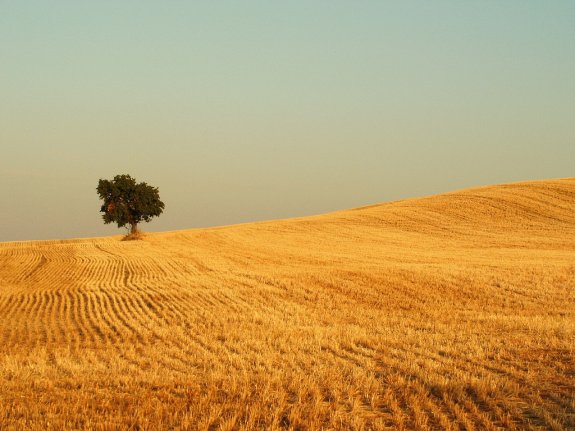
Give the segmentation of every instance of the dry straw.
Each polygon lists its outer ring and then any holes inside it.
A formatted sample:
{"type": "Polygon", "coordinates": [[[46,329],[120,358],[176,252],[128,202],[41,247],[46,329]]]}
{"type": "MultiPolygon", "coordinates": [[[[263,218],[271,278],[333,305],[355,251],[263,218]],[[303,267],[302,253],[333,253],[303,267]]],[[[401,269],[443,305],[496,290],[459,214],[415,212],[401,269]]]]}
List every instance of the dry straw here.
{"type": "Polygon", "coordinates": [[[0,430],[121,429],[186,429],[195,430],[320,429],[347,430],[414,429],[426,430],[569,429],[575,427],[575,295],[575,180],[567,179],[489,187],[300,219],[148,235],[143,240],[123,242],[116,238],[0,244],[0,430]]]}

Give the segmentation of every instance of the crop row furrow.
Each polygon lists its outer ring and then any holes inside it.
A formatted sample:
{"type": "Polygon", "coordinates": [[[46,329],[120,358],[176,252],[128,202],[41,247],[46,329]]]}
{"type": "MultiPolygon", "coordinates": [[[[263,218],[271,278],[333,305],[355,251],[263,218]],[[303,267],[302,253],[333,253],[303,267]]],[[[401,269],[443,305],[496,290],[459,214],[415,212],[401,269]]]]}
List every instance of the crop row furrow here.
{"type": "Polygon", "coordinates": [[[99,311],[96,309],[94,295],[86,293],[84,290],[80,290],[79,293],[82,298],[82,302],[85,306],[84,310],[85,312],[83,317],[87,323],[93,336],[95,346],[100,347],[107,344],[108,338],[103,328],[101,319],[98,319],[99,311]]]}
{"type": "Polygon", "coordinates": [[[79,353],[84,348],[88,347],[90,343],[90,331],[85,325],[85,323],[82,317],[81,306],[81,297],[75,292],[67,292],[66,299],[66,307],[68,315],[68,320],[72,329],[72,334],[76,336],[74,337],[75,341],[74,346],[79,353]]]}
{"type": "Polygon", "coordinates": [[[2,296],[0,296],[0,316],[4,316],[4,318],[6,318],[13,308],[14,304],[17,302],[18,298],[19,298],[17,294],[11,293],[9,294],[2,294],[2,296]]]}
{"type": "Polygon", "coordinates": [[[101,292],[94,293],[94,300],[95,302],[94,307],[96,311],[98,321],[102,322],[107,327],[106,331],[108,340],[112,345],[121,340],[122,334],[117,325],[117,324],[112,322],[118,319],[114,316],[114,312],[109,301],[107,296],[101,292]]]}
{"type": "Polygon", "coordinates": [[[430,426],[433,429],[443,429],[447,430],[456,429],[454,414],[446,406],[430,393],[430,389],[421,380],[416,380],[409,383],[414,391],[414,397],[421,401],[421,405],[429,412],[428,416],[431,423],[430,426]]]}
{"type": "Polygon", "coordinates": [[[19,316],[18,311],[22,306],[27,296],[20,293],[11,295],[11,300],[5,311],[3,309],[2,318],[0,321],[0,331],[2,335],[2,345],[7,347],[12,345],[15,335],[17,321],[15,317],[19,316]]]}
{"type": "Polygon", "coordinates": [[[52,321],[56,323],[58,329],[55,342],[66,345],[67,346],[71,346],[71,341],[72,337],[70,333],[71,328],[68,325],[66,307],[65,299],[66,293],[59,290],[55,291],[56,299],[56,305],[53,310],[52,321]]]}
{"type": "Polygon", "coordinates": [[[95,328],[88,309],[88,301],[87,296],[84,292],[76,291],[74,297],[75,299],[74,304],[76,305],[78,322],[82,322],[81,324],[85,330],[86,342],[86,346],[89,347],[97,346],[99,338],[96,333],[95,328]]]}
{"type": "Polygon", "coordinates": [[[38,334],[37,343],[42,346],[50,345],[53,338],[52,331],[55,329],[50,321],[51,309],[53,305],[53,297],[51,291],[38,292],[40,299],[40,304],[39,308],[34,316],[34,321],[36,328],[36,333],[38,334]]]}
{"type": "Polygon", "coordinates": [[[134,338],[140,342],[144,342],[140,331],[132,323],[131,316],[126,313],[124,309],[123,303],[117,295],[106,290],[102,290],[102,300],[108,305],[110,312],[109,314],[110,326],[115,328],[120,335],[120,337],[116,342],[123,343],[128,342],[134,338]]]}

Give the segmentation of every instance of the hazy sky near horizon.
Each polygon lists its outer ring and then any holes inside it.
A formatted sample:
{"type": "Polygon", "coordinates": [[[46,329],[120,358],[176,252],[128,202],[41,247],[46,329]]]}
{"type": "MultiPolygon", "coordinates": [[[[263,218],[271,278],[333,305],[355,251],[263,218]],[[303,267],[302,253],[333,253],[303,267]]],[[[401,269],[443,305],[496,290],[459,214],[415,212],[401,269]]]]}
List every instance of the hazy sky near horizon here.
{"type": "Polygon", "coordinates": [[[125,173],[159,187],[166,213],[143,228],[154,232],[306,215],[487,184],[575,175],[575,1],[297,1],[154,1],[146,0],[62,1],[0,1],[0,241],[84,237],[123,233],[114,225],[103,225],[96,190],[98,179],[125,173]]]}

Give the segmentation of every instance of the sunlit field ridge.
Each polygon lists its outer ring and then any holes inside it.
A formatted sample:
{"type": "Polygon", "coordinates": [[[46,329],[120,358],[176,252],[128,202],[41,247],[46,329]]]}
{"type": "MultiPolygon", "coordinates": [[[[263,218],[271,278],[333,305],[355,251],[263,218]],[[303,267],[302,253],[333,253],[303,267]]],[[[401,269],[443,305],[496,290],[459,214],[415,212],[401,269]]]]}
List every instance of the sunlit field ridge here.
{"type": "Polygon", "coordinates": [[[118,429],[251,430],[259,429],[344,430],[417,429],[478,430],[575,429],[575,178],[484,187],[303,218],[203,229],[146,234],[142,241],[121,241],[121,237],[52,241],[0,243],[0,430],[118,429]]]}

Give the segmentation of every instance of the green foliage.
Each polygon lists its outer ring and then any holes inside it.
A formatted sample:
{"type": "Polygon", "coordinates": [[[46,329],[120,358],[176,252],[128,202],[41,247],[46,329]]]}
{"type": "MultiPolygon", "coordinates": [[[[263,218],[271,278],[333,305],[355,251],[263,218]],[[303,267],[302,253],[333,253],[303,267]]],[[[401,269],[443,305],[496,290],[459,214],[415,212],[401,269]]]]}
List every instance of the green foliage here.
{"type": "Polygon", "coordinates": [[[138,183],[129,175],[116,175],[113,180],[106,180],[100,179],[97,189],[98,195],[104,202],[100,209],[105,224],[116,222],[119,228],[130,224],[132,233],[138,232],[137,226],[141,221],[148,222],[154,217],[158,216],[162,213],[165,206],[159,197],[159,189],[151,186],[144,182],[138,183]]]}

